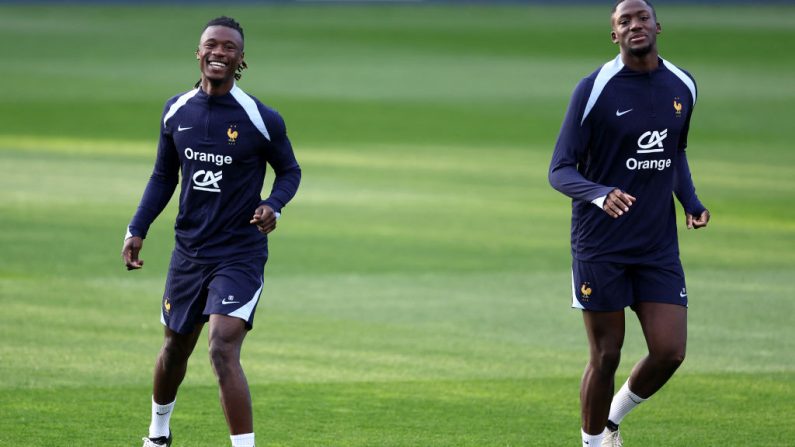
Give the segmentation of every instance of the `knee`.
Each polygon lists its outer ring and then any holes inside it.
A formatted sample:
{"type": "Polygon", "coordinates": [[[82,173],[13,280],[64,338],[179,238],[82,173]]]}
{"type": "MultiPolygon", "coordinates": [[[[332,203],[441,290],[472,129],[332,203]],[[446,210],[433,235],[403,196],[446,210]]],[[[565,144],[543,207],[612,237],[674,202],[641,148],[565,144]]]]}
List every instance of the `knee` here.
{"type": "Polygon", "coordinates": [[[685,356],[685,348],[679,349],[670,349],[662,352],[652,353],[650,355],[658,366],[658,368],[671,371],[675,371],[684,362],[685,356]]]}
{"type": "Polygon", "coordinates": [[[610,375],[614,374],[618,367],[620,362],[620,349],[614,349],[611,348],[607,349],[603,349],[593,352],[591,356],[591,367],[602,374],[606,374],[610,375]]]}
{"type": "Polygon", "coordinates": [[[191,351],[192,350],[172,338],[166,338],[166,339],[161,349],[160,357],[165,367],[171,367],[185,363],[190,355],[191,351]]]}
{"type": "Polygon", "coordinates": [[[219,380],[223,380],[235,366],[239,364],[239,356],[237,347],[233,343],[229,343],[219,339],[214,339],[210,341],[209,348],[209,356],[211,364],[219,380]]]}

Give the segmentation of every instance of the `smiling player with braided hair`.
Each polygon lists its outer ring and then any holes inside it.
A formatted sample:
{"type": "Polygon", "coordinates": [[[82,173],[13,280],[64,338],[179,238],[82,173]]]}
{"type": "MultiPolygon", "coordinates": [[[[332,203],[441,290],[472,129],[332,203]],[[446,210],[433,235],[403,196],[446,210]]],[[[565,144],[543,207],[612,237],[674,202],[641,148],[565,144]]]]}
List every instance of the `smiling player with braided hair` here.
{"type": "Polygon", "coordinates": [[[175,243],[162,300],[161,321],[164,325],[164,342],[154,368],[151,424],[143,447],[168,447],[172,442],[170,420],[179,387],[185,375],[188,361],[204,325],[208,323],[209,355],[219,385],[221,403],[229,429],[232,447],[254,447],[254,437],[251,399],[245,375],[240,364],[240,351],[246,334],[253,326],[254,315],[263,287],[263,269],[268,257],[268,234],[274,230],[281,211],[297,192],[301,173],[280,115],[240,89],[236,83],[245,67],[243,29],[233,18],[219,17],[205,25],[196,54],[202,75],[195,89],[168,99],[160,123],[160,139],[154,169],[125,237],[122,256],[128,270],[140,269],[144,264],[139,255],[149,227],[168,203],[182,175],[178,214],[175,225],[175,243]],[[267,165],[272,167],[276,177],[270,194],[264,201],[260,196],[267,165]]]}

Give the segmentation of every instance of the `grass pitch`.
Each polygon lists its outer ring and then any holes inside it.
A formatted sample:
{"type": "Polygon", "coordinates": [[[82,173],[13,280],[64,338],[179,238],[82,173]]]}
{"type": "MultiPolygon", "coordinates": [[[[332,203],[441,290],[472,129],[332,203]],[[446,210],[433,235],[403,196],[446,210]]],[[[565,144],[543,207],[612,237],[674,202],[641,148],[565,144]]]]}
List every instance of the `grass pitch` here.
{"type": "MultiPolygon", "coordinates": [[[[264,295],[242,356],[253,393],[258,446],[564,446],[578,443],[578,382],[588,353],[579,313],[569,309],[568,201],[546,185],[546,168],[570,93],[577,81],[612,56],[606,8],[374,6],[226,8],[1,6],[0,36],[14,48],[0,107],[0,304],[0,446],[136,445],[148,426],[152,363],[162,337],[157,314],[172,237],[176,198],[154,225],[143,249],[144,270],[126,273],[119,257],[122,236],[151,170],[162,104],[168,96],[189,89],[199,75],[192,54],[203,23],[220,13],[239,17],[246,31],[247,69],[240,86],[284,113],[305,180],[273,236],[264,295]]],[[[795,44],[795,11],[790,7],[712,8],[658,6],[661,54],[696,75],[700,97],[691,126],[689,157],[698,192],[715,217],[708,230],[679,233],[691,299],[688,359],[669,385],[623,423],[627,445],[775,446],[795,437],[792,426],[795,372],[792,284],[795,258],[795,156],[791,150],[791,103],[795,100],[794,61],[779,53],[795,44]]],[[[177,446],[217,446],[229,443],[212,373],[202,348],[193,357],[172,421],[177,446]]],[[[630,323],[619,382],[643,353],[642,335],[630,323]]]]}

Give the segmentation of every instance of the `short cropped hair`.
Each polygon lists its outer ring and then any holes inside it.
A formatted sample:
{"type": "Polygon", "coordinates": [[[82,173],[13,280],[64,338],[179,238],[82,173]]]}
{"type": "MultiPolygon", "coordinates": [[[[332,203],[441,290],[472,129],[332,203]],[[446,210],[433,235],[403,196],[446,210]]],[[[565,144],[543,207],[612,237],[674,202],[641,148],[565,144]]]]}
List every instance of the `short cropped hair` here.
{"type": "MultiPolygon", "coordinates": [[[[616,0],[613,7],[611,11],[611,18],[616,11],[619,4],[620,4],[627,0],[616,0]]],[[[650,7],[653,15],[656,21],[656,11],[652,3],[648,0],[641,0],[645,3],[650,7]]]]}

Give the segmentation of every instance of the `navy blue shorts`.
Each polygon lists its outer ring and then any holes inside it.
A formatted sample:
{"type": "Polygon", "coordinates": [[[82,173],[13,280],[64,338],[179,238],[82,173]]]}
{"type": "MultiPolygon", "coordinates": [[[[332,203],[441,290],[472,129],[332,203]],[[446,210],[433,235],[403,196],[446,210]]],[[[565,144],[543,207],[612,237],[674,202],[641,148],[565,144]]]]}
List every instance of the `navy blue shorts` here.
{"type": "Polygon", "coordinates": [[[656,302],[676,304],[687,307],[688,304],[684,273],[678,256],[650,263],[630,264],[606,262],[592,262],[573,260],[572,267],[572,288],[573,294],[572,307],[582,309],[596,311],[618,311],[639,302],[656,302]]]}
{"type": "Polygon", "coordinates": [[[182,256],[175,250],[172,254],[161,308],[161,322],[174,331],[182,334],[192,332],[197,324],[207,323],[210,314],[220,314],[239,318],[245,321],[247,329],[252,329],[254,314],[263,286],[263,271],[267,258],[265,254],[244,259],[226,260],[211,264],[197,264],[182,256]]]}

